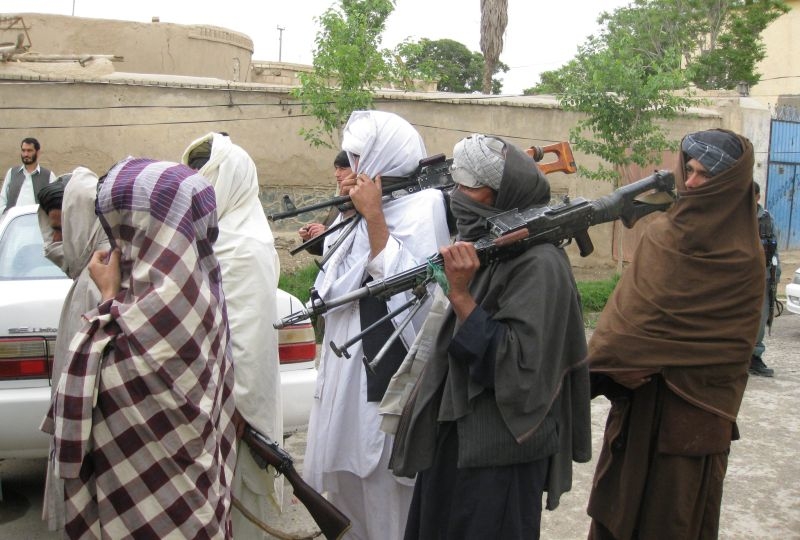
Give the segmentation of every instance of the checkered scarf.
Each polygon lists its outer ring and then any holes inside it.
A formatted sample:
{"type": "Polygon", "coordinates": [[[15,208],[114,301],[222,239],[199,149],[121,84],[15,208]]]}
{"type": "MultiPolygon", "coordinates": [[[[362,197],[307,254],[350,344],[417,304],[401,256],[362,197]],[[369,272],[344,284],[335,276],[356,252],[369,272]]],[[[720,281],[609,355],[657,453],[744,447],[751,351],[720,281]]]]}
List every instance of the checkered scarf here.
{"type": "Polygon", "coordinates": [[[711,175],[715,176],[733,166],[742,154],[742,149],[734,134],[719,130],[709,130],[702,132],[698,132],[685,136],[681,144],[682,151],[691,158],[696,159],[708,170],[711,175]]]}
{"type": "Polygon", "coordinates": [[[137,395],[128,409],[113,411],[115,422],[129,422],[135,432],[160,446],[167,455],[188,444],[196,445],[198,437],[214,463],[224,464],[217,480],[225,487],[232,477],[234,433],[230,419],[233,409],[233,376],[229,350],[227,322],[219,268],[211,247],[217,235],[214,190],[203,178],[184,165],[133,158],[117,164],[109,173],[98,194],[96,211],[113,246],[121,248],[121,290],[113,300],[84,315],[87,322],[71,343],[67,376],[61,378],[42,429],[54,435],[55,471],[60,478],[77,478],[85,455],[90,452],[94,408],[101,392],[137,395]],[[128,365],[128,379],[114,387],[102,377],[105,362],[128,365]]]}

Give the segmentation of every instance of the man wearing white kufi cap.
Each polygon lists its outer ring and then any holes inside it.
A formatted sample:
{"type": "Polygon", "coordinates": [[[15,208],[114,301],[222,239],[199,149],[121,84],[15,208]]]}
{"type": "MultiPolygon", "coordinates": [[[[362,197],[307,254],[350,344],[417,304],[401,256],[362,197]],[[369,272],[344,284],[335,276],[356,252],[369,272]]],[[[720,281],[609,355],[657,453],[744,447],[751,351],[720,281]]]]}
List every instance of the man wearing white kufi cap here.
{"type": "MultiPolygon", "coordinates": [[[[512,258],[481,265],[473,243],[487,234],[487,219],[502,212],[546,204],[551,196],[548,182],[529,155],[497,138],[476,134],[459,142],[453,150],[453,180],[458,184],[449,201],[457,222],[457,243],[441,249],[449,288],[446,300],[439,296],[409,355],[425,366],[406,394],[411,396],[400,414],[390,466],[397,476],[416,476],[415,491],[404,539],[523,539],[538,538],[543,491],[547,491],[547,509],[555,509],[563,492],[570,489],[572,461],[588,461],[591,451],[588,372],[585,360],[586,345],[580,304],[568,258],[561,248],[548,244],[534,245],[512,258]]],[[[390,388],[404,373],[405,362],[390,388]]]]}
{"type": "MultiPolygon", "coordinates": [[[[379,364],[375,375],[368,374],[361,360],[365,356],[371,361],[395,327],[389,322],[348,348],[350,358],[336,357],[327,343],[342,344],[387,313],[396,309],[411,297],[409,293],[396,295],[385,302],[372,298],[338,307],[325,314],[325,334],[314,405],[311,414],[303,476],[315,489],[327,492],[331,501],[351,518],[353,525],[349,538],[393,540],[402,537],[413,488],[413,480],[395,478],[387,468],[392,438],[379,430],[378,403],[382,397],[389,379],[405,355],[427,313],[427,306],[420,310],[379,364]]],[[[421,264],[441,246],[449,243],[444,201],[440,190],[430,189],[381,205],[381,185],[390,182],[389,177],[402,177],[413,173],[426,153],[422,138],[407,121],[391,113],[376,111],[354,111],[344,129],[341,148],[347,152],[354,173],[342,183],[342,194],[349,194],[361,218],[357,226],[334,251],[315,282],[315,287],[323,301],[342,296],[372,280],[380,280],[421,264]]],[[[325,243],[326,254],[338,237],[334,235],[325,243]]],[[[407,315],[403,312],[392,321],[396,324],[407,315]]]]}

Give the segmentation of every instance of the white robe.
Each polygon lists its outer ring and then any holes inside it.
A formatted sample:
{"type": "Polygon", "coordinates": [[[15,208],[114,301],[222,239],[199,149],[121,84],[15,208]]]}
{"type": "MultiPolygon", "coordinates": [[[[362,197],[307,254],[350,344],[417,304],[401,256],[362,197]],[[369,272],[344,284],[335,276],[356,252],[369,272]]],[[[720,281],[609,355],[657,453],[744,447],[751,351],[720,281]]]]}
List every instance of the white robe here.
{"type": "MultiPolygon", "coordinates": [[[[367,389],[361,341],[347,349],[352,358],[337,357],[327,345],[331,341],[339,345],[361,331],[358,301],[331,310],[325,316],[325,335],[314,402],[310,419],[303,476],[316,490],[327,492],[330,500],[352,520],[353,526],[347,538],[386,539],[402,538],[413,489],[413,481],[394,477],[387,467],[393,439],[381,431],[377,402],[367,402],[367,389]]],[[[369,274],[377,281],[423,263],[449,241],[443,196],[440,191],[431,189],[385,204],[384,211],[390,237],[383,251],[371,261],[368,231],[363,220],[333,255],[317,278],[315,286],[323,300],[333,299],[360,287],[369,274]]],[[[421,139],[417,133],[392,145],[380,140],[399,118],[389,114],[370,111],[366,131],[360,141],[367,145],[350,151],[347,126],[342,148],[360,156],[360,171],[373,176],[380,173],[397,176],[410,173],[425,154],[421,139]],[[364,153],[363,148],[377,148],[394,163],[364,153]]],[[[430,306],[430,299],[401,336],[407,348],[412,342],[430,306]]],[[[410,293],[395,295],[388,302],[388,309],[393,310],[410,298],[410,293]]],[[[405,317],[404,313],[394,319],[395,325],[405,317]]],[[[327,238],[326,249],[337,239],[327,238]]]]}
{"type": "MultiPolygon", "coordinates": [[[[258,197],[259,186],[255,164],[248,154],[227,137],[218,133],[209,133],[190,144],[183,155],[182,161],[187,164],[190,151],[208,139],[212,141],[210,160],[198,171],[213,185],[216,194],[219,225],[219,236],[213,247],[221,268],[232,346],[235,383],[234,392],[237,410],[251,426],[279,443],[283,442],[283,430],[277,332],[271,325],[277,319],[276,296],[280,265],[272,233],[258,197]]],[[[259,519],[268,524],[282,508],[283,478],[258,467],[247,448],[239,448],[232,487],[234,497],[259,519]]],[[[234,537],[244,539],[266,538],[265,533],[233,507],[232,514],[234,537]]]]}
{"type": "MultiPolygon", "coordinates": [[[[78,167],[73,172],[64,192],[62,204],[62,242],[54,242],[52,229],[47,215],[41,207],[37,213],[46,256],[60,267],[73,281],[62,306],[55,345],[51,387],[55,391],[68,358],[70,341],[83,324],[82,315],[96,307],[101,298],[100,293],[89,274],[87,265],[95,250],[109,250],[109,242],[95,214],[95,204],[98,176],[88,168],[78,167]]],[[[47,522],[49,530],[60,530],[64,528],[65,513],[63,481],[53,474],[53,461],[48,459],[42,518],[47,522]]]]}

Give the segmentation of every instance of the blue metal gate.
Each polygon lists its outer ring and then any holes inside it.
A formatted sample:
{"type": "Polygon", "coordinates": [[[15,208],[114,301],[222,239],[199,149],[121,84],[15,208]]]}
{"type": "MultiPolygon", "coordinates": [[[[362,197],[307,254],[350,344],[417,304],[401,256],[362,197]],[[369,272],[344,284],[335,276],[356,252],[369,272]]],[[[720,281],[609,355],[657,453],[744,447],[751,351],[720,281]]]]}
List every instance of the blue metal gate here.
{"type": "Polygon", "coordinates": [[[766,197],[764,204],[773,217],[778,233],[778,250],[800,249],[800,122],[772,120],[770,137],[766,197]]]}

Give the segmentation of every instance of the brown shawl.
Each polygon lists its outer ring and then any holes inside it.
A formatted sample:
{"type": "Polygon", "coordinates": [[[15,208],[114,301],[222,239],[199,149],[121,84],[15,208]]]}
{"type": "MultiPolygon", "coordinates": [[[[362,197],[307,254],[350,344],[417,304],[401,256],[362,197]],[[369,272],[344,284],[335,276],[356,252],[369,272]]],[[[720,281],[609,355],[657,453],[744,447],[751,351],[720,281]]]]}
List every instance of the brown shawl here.
{"type": "Polygon", "coordinates": [[[747,380],[747,371],[758,328],[764,291],[764,264],[758,236],[755,194],[752,186],[753,146],[746,138],[736,135],[745,151],[734,165],[696,189],[686,190],[682,173],[686,158],[682,159],[677,181],[679,199],[669,211],[651,221],[638,247],[633,263],[626,271],[604,310],[589,345],[590,371],[612,375],[643,371],[661,374],[671,390],[692,404],[728,420],[735,421],[747,380]]]}

